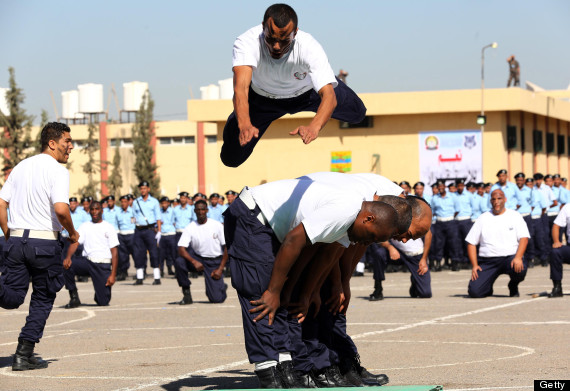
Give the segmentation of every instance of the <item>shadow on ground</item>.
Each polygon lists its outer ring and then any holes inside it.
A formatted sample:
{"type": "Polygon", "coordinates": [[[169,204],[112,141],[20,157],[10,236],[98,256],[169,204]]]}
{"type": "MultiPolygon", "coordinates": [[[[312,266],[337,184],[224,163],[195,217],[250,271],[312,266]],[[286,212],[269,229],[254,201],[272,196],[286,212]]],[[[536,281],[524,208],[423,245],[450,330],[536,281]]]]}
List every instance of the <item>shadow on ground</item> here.
{"type": "Polygon", "coordinates": [[[188,378],[175,381],[161,386],[165,391],[175,391],[182,390],[185,388],[199,388],[203,390],[230,389],[254,389],[260,387],[257,378],[250,371],[244,370],[233,370],[231,371],[227,371],[217,372],[217,374],[228,374],[228,376],[192,376],[188,378]]]}

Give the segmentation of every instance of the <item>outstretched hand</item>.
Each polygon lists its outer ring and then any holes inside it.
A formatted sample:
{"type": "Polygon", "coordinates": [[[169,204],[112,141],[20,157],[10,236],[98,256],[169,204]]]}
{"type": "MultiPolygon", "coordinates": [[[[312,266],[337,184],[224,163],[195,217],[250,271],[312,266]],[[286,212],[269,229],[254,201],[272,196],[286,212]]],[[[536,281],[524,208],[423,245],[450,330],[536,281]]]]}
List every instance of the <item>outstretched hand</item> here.
{"type": "Polygon", "coordinates": [[[268,324],[272,326],[275,314],[280,305],[280,299],[279,294],[275,294],[270,292],[271,291],[266,290],[262,295],[260,299],[250,301],[250,304],[256,306],[256,307],[248,311],[252,313],[262,312],[252,321],[256,322],[262,319],[267,315],[269,320],[268,324]]]}
{"type": "Polygon", "coordinates": [[[300,126],[288,134],[293,135],[299,135],[302,139],[304,143],[304,144],[308,144],[314,140],[318,137],[319,130],[313,127],[309,126],[300,126]]]}
{"type": "Polygon", "coordinates": [[[248,126],[243,128],[240,128],[239,138],[240,146],[244,146],[245,145],[251,141],[253,137],[258,138],[259,136],[259,131],[255,126],[251,125],[248,126]]]}

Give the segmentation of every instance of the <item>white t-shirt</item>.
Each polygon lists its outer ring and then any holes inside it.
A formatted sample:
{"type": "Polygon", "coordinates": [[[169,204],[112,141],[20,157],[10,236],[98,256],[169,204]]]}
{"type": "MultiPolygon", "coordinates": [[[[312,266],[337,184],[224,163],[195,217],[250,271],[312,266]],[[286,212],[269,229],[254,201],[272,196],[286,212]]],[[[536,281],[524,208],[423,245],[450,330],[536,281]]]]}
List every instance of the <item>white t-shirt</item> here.
{"type": "Polygon", "coordinates": [[[379,175],[368,173],[349,174],[334,172],[318,172],[316,173],[308,174],[297,179],[303,179],[307,178],[317,182],[333,186],[338,189],[353,191],[359,193],[367,201],[372,201],[375,194],[380,196],[387,195],[399,196],[403,191],[403,189],[387,178],[379,175]]]}
{"type": "Polygon", "coordinates": [[[567,237],[570,238],[570,223],[569,225],[570,217],[570,204],[566,204],[560,211],[555,220],[554,219],[554,224],[558,225],[560,227],[565,227],[567,228],[566,233],[567,237]]]}
{"type": "Polygon", "coordinates": [[[77,230],[80,235],[79,240],[79,244],[83,244],[84,248],[82,254],[83,256],[88,257],[94,262],[98,261],[102,263],[110,262],[112,257],[111,248],[119,246],[119,242],[117,233],[113,225],[103,220],[99,223],[93,223],[92,221],[88,221],[82,224],[77,230]]]}
{"type": "Polygon", "coordinates": [[[28,229],[46,231],[61,231],[62,227],[56,216],[54,208],[54,203],[62,203],[69,204],[69,171],[50,155],[42,153],[22,161],[13,169],[4,185],[0,191],[0,198],[9,203],[10,213],[8,224],[9,229],[28,229]]]}
{"type": "Polygon", "coordinates": [[[356,192],[342,191],[335,187],[320,183],[307,179],[291,179],[267,183],[250,189],[250,193],[273,230],[278,240],[282,242],[287,234],[298,225],[302,223],[308,237],[313,244],[318,242],[327,243],[338,242],[346,248],[351,244],[346,232],[353,224],[361,208],[364,197],[356,192]]]}
{"type": "Polygon", "coordinates": [[[312,88],[317,92],[324,86],[331,83],[334,88],[338,84],[325,52],[319,43],[309,34],[299,30],[288,52],[279,59],[272,59],[264,42],[262,24],[248,30],[236,39],[233,49],[233,66],[253,66],[252,80],[253,88],[258,88],[277,98],[295,96],[305,92],[312,88]]]}
{"type": "Polygon", "coordinates": [[[399,250],[405,253],[412,253],[423,252],[424,248],[424,242],[420,239],[409,239],[406,243],[395,240],[390,240],[390,243],[399,250]]]}
{"type": "Polygon", "coordinates": [[[191,246],[194,251],[200,256],[210,258],[218,257],[224,254],[222,247],[226,244],[224,234],[223,224],[215,220],[208,218],[205,224],[200,224],[196,221],[190,222],[184,229],[178,243],[179,247],[186,247],[191,246]]]}
{"type": "Polygon", "coordinates": [[[504,213],[499,215],[495,215],[490,211],[482,214],[475,222],[468,234],[465,240],[472,245],[480,245],[479,252],[479,256],[484,257],[492,257],[509,256],[514,255],[517,251],[520,238],[531,238],[526,224],[522,216],[514,210],[506,209],[504,213]]]}

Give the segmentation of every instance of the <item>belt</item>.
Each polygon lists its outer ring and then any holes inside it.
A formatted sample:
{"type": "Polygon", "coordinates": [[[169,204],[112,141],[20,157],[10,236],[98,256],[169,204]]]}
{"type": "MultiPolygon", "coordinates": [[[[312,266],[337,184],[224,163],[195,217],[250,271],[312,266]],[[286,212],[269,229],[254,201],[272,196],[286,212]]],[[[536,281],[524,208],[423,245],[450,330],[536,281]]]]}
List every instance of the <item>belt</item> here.
{"type": "Polygon", "coordinates": [[[540,219],[541,217],[541,215],[532,215],[531,218],[534,219],[540,219]]]}
{"type": "Polygon", "coordinates": [[[184,229],[176,229],[176,232],[179,233],[183,233],[184,229]]]}
{"type": "Polygon", "coordinates": [[[223,255],[220,255],[216,257],[205,257],[198,254],[197,254],[199,258],[201,258],[207,260],[217,260],[223,257],[221,256],[223,255]]]}
{"type": "Polygon", "coordinates": [[[105,258],[97,258],[87,257],[88,260],[94,263],[100,263],[104,264],[107,263],[111,263],[111,259],[105,258]]]}
{"type": "Polygon", "coordinates": [[[254,92],[264,97],[272,99],[283,99],[294,98],[299,96],[309,91],[312,87],[311,85],[307,86],[303,89],[296,92],[292,94],[286,95],[277,95],[271,94],[263,90],[251,83],[251,87],[254,92]]]}
{"type": "Polygon", "coordinates": [[[521,213],[522,218],[523,217],[526,217],[530,215],[530,212],[526,213],[521,213]]]}
{"type": "Polygon", "coordinates": [[[154,228],[154,224],[150,224],[148,225],[144,225],[136,226],[136,230],[144,230],[154,228]]]}
{"type": "MultiPolygon", "coordinates": [[[[254,210],[257,205],[250,192],[249,191],[248,187],[247,186],[243,188],[238,197],[250,210],[254,210]]],[[[263,225],[267,225],[268,224],[267,220],[261,211],[260,212],[257,216],[257,218],[263,225]]]]}
{"type": "Polygon", "coordinates": [[[470,220],[471,218],[471,216],[462,216],[460,217],[456,217],[455,220],[459,221],[470,220]]]}
{"type": "Polygon", "coordinates": [[[547,212],[547,215],[550,216],[557,216],[559,212],[547,212]]]}
{"type": "MultiPolygon", "coordinates": [[[[35,239],[57,240],[59,235],[59,231],[49,231],[33,230],[29,230],[28,238],[35,239]]],[[[10,237],[23,237],[26,230],[22,229],[10,229],[10,237]]]]}
{"type": "Polygon", "coordinates": [[[437,221],[440,222],[446,222],[454,220],[454,217],[437,217],[437,221]]]}
{"type": "Polygon", "coordinates": [[[176,234],[176,232],[170,232],[166,233],[161,233],[161,236],[172,236],[176,234]]]}
{"type": "Polygon", "coordinates": [[[123,231],[118,231],[119,234],[123,235],[127,235],[134,234],[135,231],[133,230],[121,230],[123,231]]]}
{"type": "Polygon", "coordinates": [[[412,257],[420,255],[423,255],[424,251],[425,250],[419,250],[421,251],[411,252],[402,252],[407,256],[412,257]]]}

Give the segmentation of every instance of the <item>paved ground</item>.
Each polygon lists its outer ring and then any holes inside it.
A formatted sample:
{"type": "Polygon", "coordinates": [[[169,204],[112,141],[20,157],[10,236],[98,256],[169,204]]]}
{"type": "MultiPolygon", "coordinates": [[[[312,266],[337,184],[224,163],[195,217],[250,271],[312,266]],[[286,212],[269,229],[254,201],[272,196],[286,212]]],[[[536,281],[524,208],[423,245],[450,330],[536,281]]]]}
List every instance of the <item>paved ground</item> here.
{"type": "MultiPolygon", "coordinates": [[[[521,286],[521,298],[508,298],[507,277],[501,276],[495,284],[495,297],[477,300],[464,297],[470,271],[432,273],[433,298],[425,300],[408,298],[409,274],[389,273],[384,285],[385,301],[369,302],[367,298],[373,284],[371,275],[353,279],[353,298],[349,312],[349,332],[359,348],[363,364],[372,371],[389,374],[391,385],[442,384],[445,390],[517,390],[532,389],[534,379],[563,379],[569,377],[570,321],[570,296],[553,300],[545,297],[532,298],[530,294],[551,290],[548,268],[534,267],[521,286]]],[[[18,334],[27,314],[27,303],[16,311],[0,310],[0,390],[172,390],[254,388],[258,385],[245,355],[239,306],[235,292],[230,288],[228,301],[220,305],[208,304],[204,292],[203,279],[193,280],[192,291],[196,303],[190,307],[172,304],[182,297],[174,279],[166,278],[161,286],[151,286],[148,279],[142,287],[119,281],[113,289],[113,299],[110,307],[94,307],[92,283],[78,284],[83,307],[71,310],[63,309],[69,298],[65,289],[60,293],[41,342],[35,350],[51,362],[48,369],[25,372],[12,372],[10,366],[18,334]]]]}

